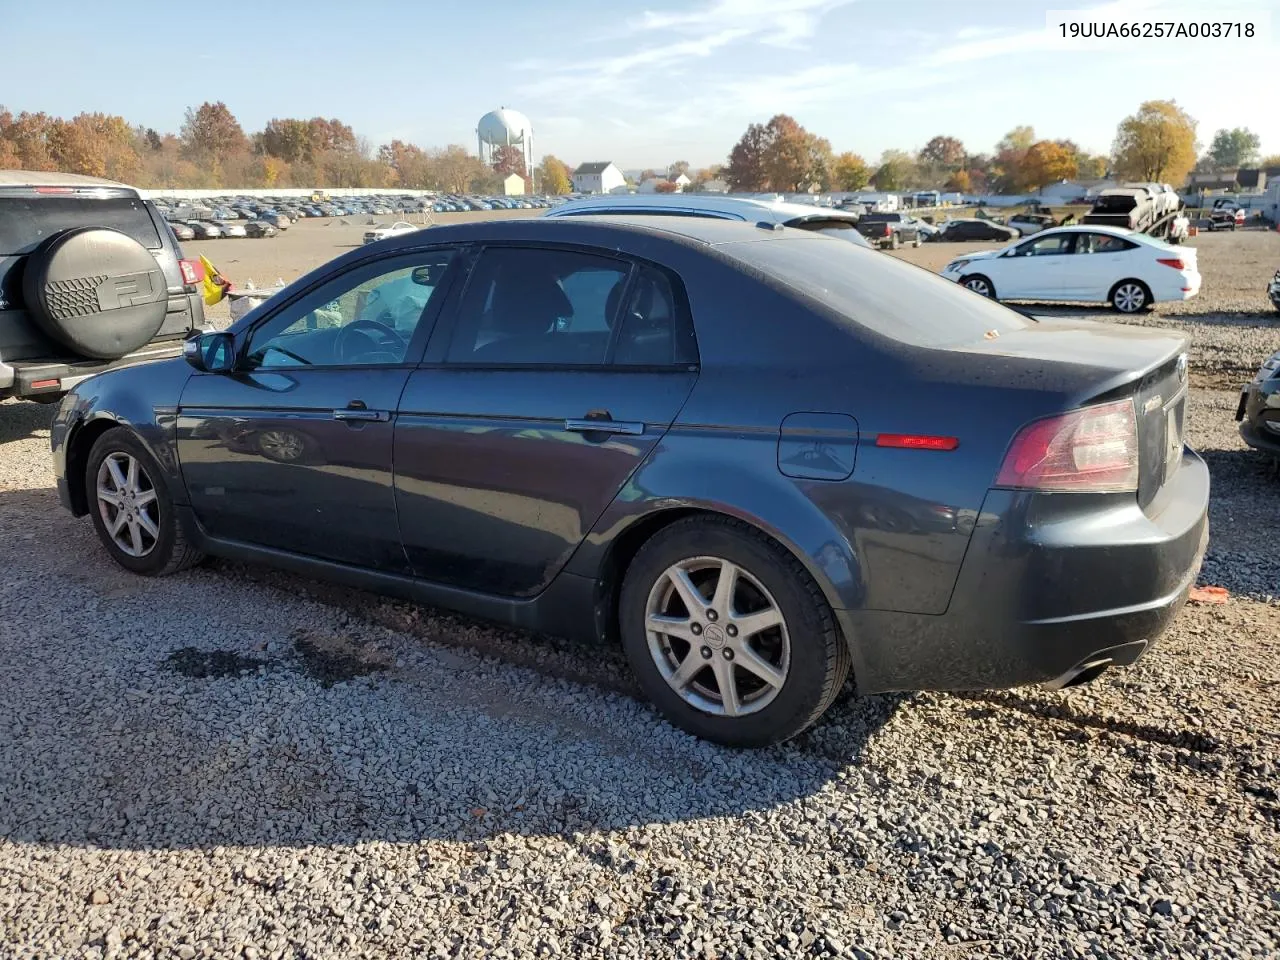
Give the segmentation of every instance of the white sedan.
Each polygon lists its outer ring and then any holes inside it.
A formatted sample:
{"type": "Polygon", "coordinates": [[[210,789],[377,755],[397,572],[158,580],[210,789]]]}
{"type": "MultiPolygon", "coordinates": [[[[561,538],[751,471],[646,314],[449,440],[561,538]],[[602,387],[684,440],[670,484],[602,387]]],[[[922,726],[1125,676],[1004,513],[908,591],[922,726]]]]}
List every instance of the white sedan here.
{"type": "Polygon", "coordinates": [[[1002,249],[978,251],[957,257],[944,267],[941,274],[984,296],[1002,300],[1107,302],[1123,313],[1134,314],[1157,302],[1189,299],[1199,292],[1201,281],[1194,248],[1174,246],[1140,233],[1112,227],[1080,225],[1046,230],[1002,249]]]}
{"type": "Polygon", "coordinates": [[[398,221],[388,226],[379,226],[366,231],[363,236],[363,244],[370,244],[386,238],[417,231],[420,227],[404,221],[398,221]]]}

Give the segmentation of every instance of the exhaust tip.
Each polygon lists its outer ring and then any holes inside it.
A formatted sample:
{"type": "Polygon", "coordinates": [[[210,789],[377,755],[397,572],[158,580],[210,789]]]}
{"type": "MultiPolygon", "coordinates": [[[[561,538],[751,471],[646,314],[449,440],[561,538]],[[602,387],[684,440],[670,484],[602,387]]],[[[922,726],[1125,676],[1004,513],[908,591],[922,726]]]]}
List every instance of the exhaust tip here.
{"type": "Polygon", "coordinates": [[[1096,679],[1112,665],[1112,658],[1108,657],[1079,664],[1058,677],[1041,685],[1045,688],[1052,690],[1062,690],[1088,683],[1096,679]]]}

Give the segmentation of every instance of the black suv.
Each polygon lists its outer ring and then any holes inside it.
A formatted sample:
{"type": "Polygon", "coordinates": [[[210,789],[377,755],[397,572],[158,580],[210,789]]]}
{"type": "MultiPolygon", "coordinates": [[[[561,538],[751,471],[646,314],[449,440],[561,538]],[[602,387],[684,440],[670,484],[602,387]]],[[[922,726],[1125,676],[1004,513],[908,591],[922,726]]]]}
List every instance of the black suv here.
{"type": "Polygon", "coordinates": [[[51,403],[87,376],[124,364],[180,355],[183,341],[192,331],[205,329],[203,304],[198,285],[202,277],[199,261],[185,261],[176,238],[158,211],[133,188],[112,181],[70,174],[0,170],[0,400],[9,396],[51,403]]]}

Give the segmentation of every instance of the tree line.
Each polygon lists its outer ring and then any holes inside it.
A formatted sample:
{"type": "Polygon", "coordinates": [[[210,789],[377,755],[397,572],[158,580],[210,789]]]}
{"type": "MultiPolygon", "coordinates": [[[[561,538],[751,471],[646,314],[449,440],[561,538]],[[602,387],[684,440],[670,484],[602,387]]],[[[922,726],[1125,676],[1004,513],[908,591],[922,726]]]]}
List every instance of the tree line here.
{"type": "Polygon", "coordinates": [[[731,189],[743,191],[801,192],[814,188],[824,191],[931,189],[965,193],[1028,193],[1062,180],[1116,178],[1129,181],[1168,182],[1180,187],[1190,171],[1232,170],[1249,164],[1280,165],[1280,155],[1257,159],[1261,140],[1246,128],[1217,131],[1207,152],[1198,158],[1197,122],[1173,101],[1144,101],[1136,113],[1119,122],[1110,155],[1092,155],[1068,139],[1038,139],[1032,126],[1016,126],[999,141],[992,153],[970,153],[957,137],[936,135],[914,154],[895,149],[885,150],[873,164],[854,152],[835,153],[829,141],[805,129],[793,118],[782,113],[762,124],[751,124],[732,149],[723,173],[731,189]]]}
{"type": "MultiPolygon", "coordinates": [[[[452,193],[498,193],[505,177],[517,173],[545,194],[571,192],[571,167],[554,156],[544,156],[535,171],[528,171],[520,149],[502,146],[486,164],[460,144],[430,149],[396,139],[376,148],[338,118],[273,118],[261,130],[248,134],[224,102],[208,102],[187,110],[178,134],[164,133],[103,113],[82,113],[70,119],[0,108],[0,168],[69,172],[109,178],[147,188],[320,187],[416,188],[452,193]]],[[[1038,139],[1032,126],[1016,126],[988,153],[970,153],[957,137],[939,135],[914,153],[888,149],[872,164],[853,152],[834,153],[829,141],[805,129],[793,118],[782,113],[762,124],[750,124],[723,164],[694,170],[687,161],[675,161],[664,171],[645,169],[638,180],[656,179],[658,192],[674,191],[677,176],[688,175],[693,190],[722,177],[734,190],[796,192],[810,189],[856,191],[872,185],[884,192],[922,187],[962,192],[1027,192],[1063,179],[1114,177],[1181,184],[1189,170],[1226,170],[1247,164],[1280,165],[1280,155],[1258,161],[1259,137],[1245,128],[1217,131],[1208,150],[1197,158],[1196,122],[1172,101],[1149,101],[1119,124],[1110,155],[1091,155],[1068,139],[1038,139]]]]}

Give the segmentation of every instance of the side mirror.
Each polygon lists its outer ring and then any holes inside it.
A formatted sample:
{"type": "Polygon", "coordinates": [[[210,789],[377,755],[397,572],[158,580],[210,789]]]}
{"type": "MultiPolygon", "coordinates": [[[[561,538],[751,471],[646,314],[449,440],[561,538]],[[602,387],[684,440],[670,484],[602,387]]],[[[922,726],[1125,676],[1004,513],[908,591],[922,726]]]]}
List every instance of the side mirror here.
{"type": "Polygon", "coordinates": [[[411,274],[411,279],[414,284],[423,286],[434,287],[438,281],[441,268],[435,265],[425,265],[414,268],[411,274]]]}
{"type": "Polygon", "coordinates": [[[189,365],[202,372],[213,373],[228,373],[234,368],[235,359],[234,338],[229,332],[213,332],[199,335],[184,341],[183,354],[189,365]]]}

